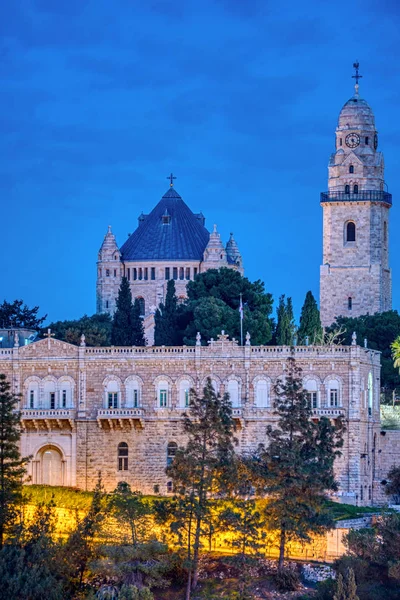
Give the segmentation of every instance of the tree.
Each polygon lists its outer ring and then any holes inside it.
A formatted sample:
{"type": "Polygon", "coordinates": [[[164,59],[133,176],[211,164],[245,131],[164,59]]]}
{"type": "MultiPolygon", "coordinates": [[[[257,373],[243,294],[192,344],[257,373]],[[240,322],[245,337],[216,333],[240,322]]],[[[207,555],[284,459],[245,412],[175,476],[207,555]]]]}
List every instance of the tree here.
{"type": "Polygon", "coordinates": [[[364,315],[356,318],[344,317],[338,317],[333,325],[328,328],[328,332],[334,329],[340,329],[345,330],[343,343],[347,345],[351,345],[352,332],[356,332],[358,344],[363,345],[363,340],[366,338],[368,342],[368,347],[381,352],[381,383],[382,387],[392,391],[395,388],[400,388],[400,375],[393,364],[392,350],[391,345],[399,335],[400,331],[400,316],[396,310],[380,313],[373,315],[364,315]]]}
{"type": "Polygon", "coordinates": [[[172,346],[181,344],[181,337],[177,328],[178,312],[178,305],[175,290],[175,284],[174,280],[169,280],[167,284],[167,290],[165,302],[160,304],[156,311],[155,316],[154,345],[158,346],[163,345],[172,346]]]}
{"type": "Polygon", "coordinates": [[[280,295],[277,311],[277,324],[275,334],[275,345],[286,345],[290,346],[293,344],[295,328],[292,301],[289,297],[285,303],[285,295],[280,295]]]}
{"type": "Polygon", "coordinates": [[[9,328],[18,327],[39,330],[43,323],[47,317],[47,314],[43,317],[38,317],[39,306],[36,306],[31,309],[21,300],[15,300],[10,303],[5,300],[0,305],[0,328],[9,328]]]}
{"type": "Polygon", "coordinates": [[[316,301],[311,291],[308,291],[301,311],[300,324],[298,331],[298,344],[305,344],[306,338],[307,336],[311,344],[315,344],[317,340],[321,340],[323,333],[323,329],[321,324],[320,315],[316,301]]]}
{"type": "Polygon", "coordinates": [[[384,489],[386,495],[393,497],[396,504],[400,502],[400,466],[392,466],[388,473],[387,477],[388,481],[384,489]]]}
{"type": "Polygon", "coordinates": [[[276,399],[274,413],[278,419],[277,427],[267,426],[267,445],[261,445],[255,455],[246,461],[255,482],[260,491],[268,494],[269,501],[266,508],[266,520],[268,529],[279,532],[279,552],[278,571],[283,571],[286,544],[291,538],[309,542],[311,532],[322,533],[334,524],[326,506],[326,492],[336,490],[337,486],[334,476],[333,465],[342,443],[342,427],[340,422],[335,427],[327,418],[322,418],[316,423],[311,420],[312,411],[307,395],[302,386],[301,370],[293,357],[288,357],[285,371],[285,380],[278,379],[274,387],[276,399]]]}
{"type": "MultiPolygon", "coordinates": [[[[48,326],[54,334],[56,339],[62,340],[75,345],[80,344],[82,334],[85,334],[85,341],[87,346],[111,346],[111,338],[112,320],[109,314],[103,313],[89,316],[85,315],[81,318],[77,320],[73,320],[59,321],[51,323],[48,326]]],[[[48,327],[41,330],[42,335],[46,334],[48,327]]]]}
{"type": "Polygon", "coordinates": [[[167,469],[167,474],[172,478],[177,495],[176,510],[180,521],[187,531],[188,577],[186,600],[191,598],[191,590],[197,586],[200,540],[204,522],[208,513],[210,496],[222,493],[231,477],[234,460],[234,425],[232,417],[232,409],[228,393],[222,397],[215,392],[209,378],[200,398],[193,388],[190,392],[190,405],[188,413],[183,416],[182,428],[188,440],[186,446],[178,449],[173,462],[167,469]]]}
{"type": "Polygon", "coordinates": [[[272,338],[273,321],[271,317],[273,300],[271,294],[265,292],[264,284],[259,280],[252,283],[238,272],[228,268],[210,269],[196,276],[196,280],[188,282],[187,289],[188,300],[178,313],[178,321],[181,325],[185,345],[194,345],[197,331],[201,333],[203,344],[220,333],[223,328],[229,336],[240,339],[240,320],[239,307],[241,293],[244,311],[244,330],[250,333],[253,344],[267,344],[272,338]]]}
{"type": "Polygon", "coordinates": [[[350,568],[348,570],[346,580],[341,573],[339,573],[337,583],[336,591],[333,597],[333,600],[359,600],[359,597],[357,595],[357,586],[356,586],[354,570],[350,568]]]}
{"type": "Polygon", "coordinates": [[[396,339],[391,345],[393,359],[394,361],[394,367],[399,369],[400,371],[400,334],[396,339]]]}
{"type": "Polygon", "coordinates": [[[150,529],[149,516],[151,513],[151,508],[147,500],[145,500],[140,492],[136,491],[132,492],[128,483],[124,482],[119,482],[110,499],[109,504],[112,512],[117,519],[127,524],[130,530],[132,545],[137,546],[139,542],[143,540],[150,529]]]}
{"type": "Polygon", "coordinates": [[[4,374],[0,374],[0,550],[3,546],[5,534],[14,526],[18,510],[18,505],[22,499],[22,479],[26,471],[25,466],[29,458],[21,458],[19,449],[20,429],[20,413],[15,411],[19,398],[10,391],[11,387],[4,374]]]}
{"type": "Polygon", "coordinates": [[[126,277],[123,277],[121,283],[116,304],[116,310],[113,318],[111,336],[111,341],[113,345],[126,346],[138,345],[143,346],[145,345],[144,333],[142,320],[140,316],[140,307],[138,301],[135,301],[135,307],[132,301],[132,296],[129,283],[126,277]]]}

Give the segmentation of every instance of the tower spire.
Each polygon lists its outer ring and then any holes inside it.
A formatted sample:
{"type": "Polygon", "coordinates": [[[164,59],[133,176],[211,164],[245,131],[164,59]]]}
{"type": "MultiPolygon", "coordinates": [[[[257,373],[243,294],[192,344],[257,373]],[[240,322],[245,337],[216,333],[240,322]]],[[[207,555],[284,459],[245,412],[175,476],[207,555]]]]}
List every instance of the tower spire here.
{"type": "Polygon", "coordinates": [[[359,73],[359,62],[357,61],[353,63],[353,67],[355,70],[355,75],[352,75],[352,79],[353,77],[356,81],[355,86],[355,95],[358,96],[359,94],[359,79],[363,77],[359,73]]]}

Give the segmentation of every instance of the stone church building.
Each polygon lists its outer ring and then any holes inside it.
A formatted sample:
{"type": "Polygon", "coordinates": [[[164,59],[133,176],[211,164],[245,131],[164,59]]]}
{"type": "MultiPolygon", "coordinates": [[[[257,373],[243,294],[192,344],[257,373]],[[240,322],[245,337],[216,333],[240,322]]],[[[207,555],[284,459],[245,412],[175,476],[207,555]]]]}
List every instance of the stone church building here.
{"type": "MultiPolygon", "coordinates": [[[[293,353],[302,370],[303,382],[312,408],[313,418],[343,419],[346,427],[342,455],[335,463],[339,489],[337,499],[365,506],[384,502],[384,480],[391,465],[399,462],[400,432],[380,431],[380,354],[353,337],[352,346],[299,346],[295,347],[253,346],[249,335],[243,347],[223,333],[203,347],[199,335],[194,347],[87,347],[83,336],[79,347],[52,338],[51,331],[45,339],[22,346],[17,334],[13,348],[0,348],[0,371],[8,376],[14,392],[21,394],[22,431],[21,454],[33,456],[29,464],[30,482],[93,489],[99,470],[106,488],[112,491],[121,480],[144,492],[166,494],[173,490],[164,469],[173,459],[177,447],[185,442],[181,426],[182,415],[187,407],[191,387],[200,393],[209,377],[217,393],[229,392],[237,428],[238,452],[254,450],[265,438],[266,425],[273,424],[274,382],[284,376],[288,357],[293,353]]],[[[382,311],[391,307],[391,278],[388,255],[390,195],[384,190],[383,157],[378,151],[373,113],[366,102],[360,98],[357,91],[341,110],[336,137],[336,152],[330,161],[328,191],[321,196],[324,216],[324,257],[321,269],[321,311],[324,324],[330,324],[336,315],[382,311]]],[[[109,228],[98,256],[97,311],[113,313],[122,275],[130,281],[133,297],[141,299],[149,338],[154,310],[164,298],[167,281],[172,278],[176,283],[178,296],[184,297],[187,282],[209,267],[229,266],[243,272],[242,259],[233,236],[224,247],[216,228],[211,233],[206,229],[203,215],[193,213],[176,192],[171,175],[171,187],[149,215],[140,215],[137,229],[120,248],[109,228]]]]}

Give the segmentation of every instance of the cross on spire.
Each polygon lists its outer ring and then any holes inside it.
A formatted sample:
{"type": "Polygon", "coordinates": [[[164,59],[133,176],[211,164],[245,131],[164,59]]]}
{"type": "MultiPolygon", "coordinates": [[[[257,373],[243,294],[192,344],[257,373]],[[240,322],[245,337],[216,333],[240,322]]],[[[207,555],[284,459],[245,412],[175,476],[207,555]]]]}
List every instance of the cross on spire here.
{"type": "Polygon", "coordinates": [[[363,76],[359,74],[359,63],[357,60],[354,64],[353,62],[353,67],[355,70],[355,75],[351,76],[356,80],[355,88],[356,94],[358,94],[359,84],[359,79],[363,78],[361,77],[363,76]]]}
{"type": "Polygon", "coordinates": [[[172,171],[171,174],[166,178],[170,180],[170,187],[173,187],[174,184],[173,181],[175,179],[177,178],[174,176],[173,175],[172,171]]]}

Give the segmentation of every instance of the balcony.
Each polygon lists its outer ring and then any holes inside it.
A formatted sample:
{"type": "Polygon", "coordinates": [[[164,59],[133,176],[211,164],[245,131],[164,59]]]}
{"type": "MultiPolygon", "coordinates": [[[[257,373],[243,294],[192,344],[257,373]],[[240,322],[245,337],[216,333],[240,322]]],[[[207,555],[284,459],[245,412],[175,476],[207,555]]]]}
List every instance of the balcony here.
{"type": "Polygon", "coordinates": [[[322,192],[320,196],[320,203],[329,202],[353,202],[358,201],[379,202],[391,206],[392,204],[392,195],[384,191],[370,190],[359,190],[359,193],[346,193],[342,191],[334,191],[322,192]]]}
{"type": "Polygon", "coordinates": [[[341,407],[327,407],[325,408],[320,408],[312,409],[312,413],[313,417],[325,417],[331,419],[335,419],[339,417],[344,417],[345,415],[345,409],[341,407]]]}
{"type": "Polygon", "coordinates": [[[123,429],[127,425],[133,428],[144,428],[144,420],[143,418],[144,412],[142,408],[126,408],[104,409],[98,409],[97,416],[97,421],[101,429],[106,423],[110,429],[120,428],[123,429]]]}
{"type": "Polygon", "coordinates": [[[72,430],[76,414],[74,409],[60,409],[39,408],[35,409],[21,409],[21,424],[23,429],[27,429],[28,427],[32,427],[38,430],[45,428],[45,429],[50,430],[56,427],[63,429],[67,424],[72,430]]]}

